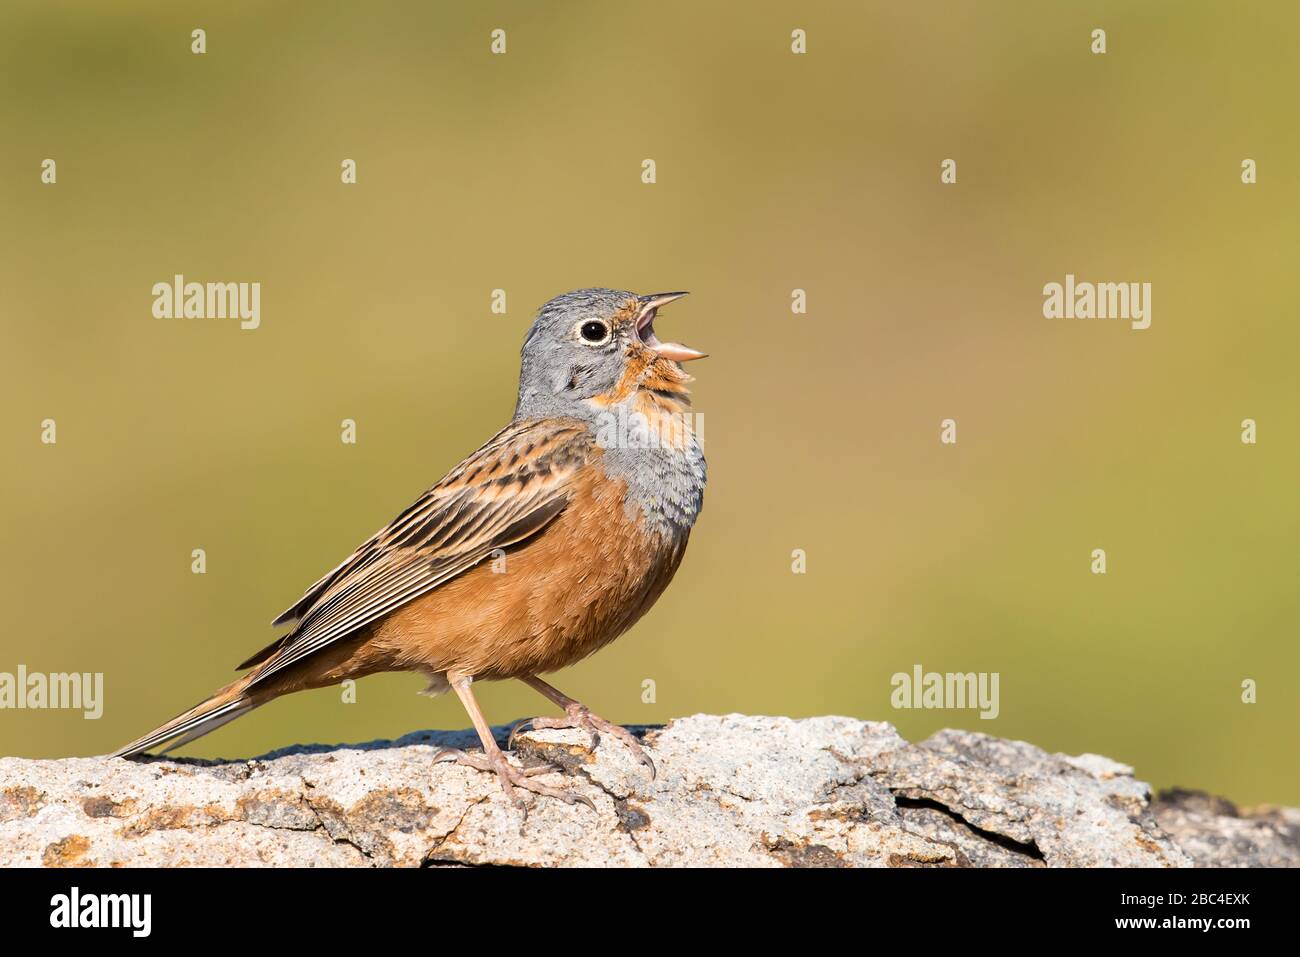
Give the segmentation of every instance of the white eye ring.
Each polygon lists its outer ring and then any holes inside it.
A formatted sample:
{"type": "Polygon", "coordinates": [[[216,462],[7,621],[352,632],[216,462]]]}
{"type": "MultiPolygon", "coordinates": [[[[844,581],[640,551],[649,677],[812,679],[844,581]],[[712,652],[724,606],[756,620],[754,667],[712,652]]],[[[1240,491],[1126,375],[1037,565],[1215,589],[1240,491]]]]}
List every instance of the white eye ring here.
{"type": "Polygon", "coordinates": [[[584,345],[597,346],[602,345],[610,340],[612,333],[610,325],[602,320],[588,319],[579,322],[575,328],[576,336],[584,345]],[[598,335],[598,338],[592,338],[591,335],[598,335]]]}

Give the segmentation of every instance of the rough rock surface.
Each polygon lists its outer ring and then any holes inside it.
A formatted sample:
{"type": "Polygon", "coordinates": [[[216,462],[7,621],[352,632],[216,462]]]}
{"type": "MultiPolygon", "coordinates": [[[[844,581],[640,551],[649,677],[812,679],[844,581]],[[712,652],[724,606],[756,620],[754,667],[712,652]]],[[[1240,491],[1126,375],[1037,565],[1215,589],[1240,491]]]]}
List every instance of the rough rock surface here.
{"type": "Polygon", "coordinates": [[[653,781],[618,742],[604,738],[594,750],[585,732],[535,731],[518,735],[513,761],[558,767],[541,780],[585,794],[597,810],[526,794],[527,813],[506,799],[494,776],[431,759],[440,746],[473,747],[472,732],[424,732],[365,745],[297,747],[242,761],[78,759],[52,760],[0,759],[0,866],[261,865],[388,866],[445,865],[1090,866],[1300,865],[1300,810],[1272,809],[1248,815],[1209,795],[1180,791],[1154,800],[1129,768],[1097,755],[1056,756],[1024,743],[949,729],[910,745],[889,724],[838,717],[805,718],[696,715],[655,729],[638,729],[660,770],[653,781]]]}

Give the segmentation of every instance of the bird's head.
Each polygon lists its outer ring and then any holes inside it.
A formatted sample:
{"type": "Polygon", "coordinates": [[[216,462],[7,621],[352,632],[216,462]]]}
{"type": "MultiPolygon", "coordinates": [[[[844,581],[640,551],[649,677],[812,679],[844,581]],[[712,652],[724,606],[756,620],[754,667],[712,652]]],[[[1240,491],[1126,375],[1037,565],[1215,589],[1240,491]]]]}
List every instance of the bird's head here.
{"type": "Polygon", "coordinates": [[[660,307],[686,295],[682,292],[641,295],[610,289],[582,289],[560,295],[542,306],[523,345],[518,415],[574,414],[593,405],[606,406],[626,400],[642,389],[686,395],[686,383],[691,381],[679,364],[705,355],[676,342],[660,342],[653,326],[660,307]]]}

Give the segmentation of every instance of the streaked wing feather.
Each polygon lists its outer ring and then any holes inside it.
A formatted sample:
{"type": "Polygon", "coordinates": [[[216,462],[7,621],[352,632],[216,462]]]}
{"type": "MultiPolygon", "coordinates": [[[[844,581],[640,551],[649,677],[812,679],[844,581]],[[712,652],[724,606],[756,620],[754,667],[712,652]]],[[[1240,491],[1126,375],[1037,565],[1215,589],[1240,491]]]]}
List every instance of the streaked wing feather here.
{"type": "Polygon", "coordinates": [[[249,662],[260,666],[251,683],[256,684],[372,622],[473,567],[497,549],[516,544],[540,531],[567,506],[572,478],[592,458],[594,444],[590,431],[582,424],[564,419],[513,423],[467,459],[315,585],[276,621],[298,621],[268,656],[261,652],[249,662]]]}

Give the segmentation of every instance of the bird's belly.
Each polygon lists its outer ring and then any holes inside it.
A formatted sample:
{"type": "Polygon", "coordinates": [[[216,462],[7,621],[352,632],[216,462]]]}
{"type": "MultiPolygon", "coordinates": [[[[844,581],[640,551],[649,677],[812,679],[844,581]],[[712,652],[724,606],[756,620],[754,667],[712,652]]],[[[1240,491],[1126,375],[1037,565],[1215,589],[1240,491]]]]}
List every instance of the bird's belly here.
{"type": "Polygon", "coordinates": [[[583,658],[623,633],[647,611],[670,581],[685,550],[687,532],[669,536],[647,530],[646,524],[629,519],[625,506],[625,483],[605,479],[580,489],[566,510],[534,538],[484,561],[464,574],[394,612],[379,624],[369,644],[376,655],[401,661],[401,666],[427,672],[459,672],[477,679],[501,679],[550,672],[583,658]]]}

